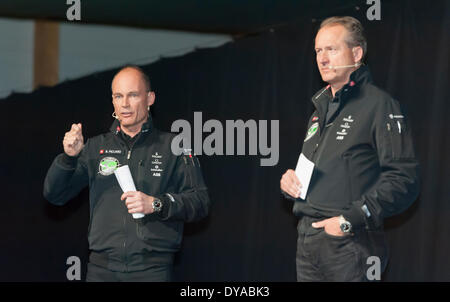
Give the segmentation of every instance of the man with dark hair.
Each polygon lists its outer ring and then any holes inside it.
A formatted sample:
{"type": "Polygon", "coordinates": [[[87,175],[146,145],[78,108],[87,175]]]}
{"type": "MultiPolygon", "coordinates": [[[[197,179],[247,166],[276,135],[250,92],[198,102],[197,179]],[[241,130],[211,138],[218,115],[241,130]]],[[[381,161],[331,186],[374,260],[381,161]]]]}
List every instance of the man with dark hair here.
{"type": "Polygon", "coordinates": [[[174,253],[180,249],[184,223],[202,218],[208,214],[210,202],[207,189],[204,183],[198,159],[188,152],[180,156],[174,155],[171,150],[171,142],[174,135],[154,129],[149,109],[155,100],[155,93],[150,90],[150,80],[140,68],[133,66],[126,66],[117,73],[112,82],[112,100],[115,120],[112,125],[110,132],[91,138],[84,144],[81,123],[73,124],[70,131],[66,133],[63,142],[64,152],[56,157],[47,174],[44,185],[44,197],[55,205],[63,205],[80,192],[83,187],[90,185],[90,222],[88,232],[90,254],[86,281],[171,281],[174,253]],[[121,165],[129,166],[137,191],[122,192],[113,172],[121,165]],[[145,213],[143,218],[133,218],[132,214],[145,213]]]}
{"type": "Polygon", "coordinates": [[[323,81],[329,83],[311,98],[316,109],[309,121],[307,134],[304,140],[302,154],[315,164],[305,200],[299,198],[303,186],[293,170],[287,170],[280,180],[281,191],[286,197],[295,201],[293,209],[294,214],[299,217],[297,251],[297,281],[356,281],[379,280],[381,272],[386,268],[388,254],[384,236],[383,225],[384,218],[400,213],[409,207],[418,195],[419,189],[418,162],[414,151],[410,126],[398,102],[385,92],[373,84],[369,70],[362,62],[367,48],[362,26],[359,21],[351,17],[332,17],[323,21],[315,39],[316,62],[323,81]],[[378,266],[369,271],[370,264],[378,266]]]}

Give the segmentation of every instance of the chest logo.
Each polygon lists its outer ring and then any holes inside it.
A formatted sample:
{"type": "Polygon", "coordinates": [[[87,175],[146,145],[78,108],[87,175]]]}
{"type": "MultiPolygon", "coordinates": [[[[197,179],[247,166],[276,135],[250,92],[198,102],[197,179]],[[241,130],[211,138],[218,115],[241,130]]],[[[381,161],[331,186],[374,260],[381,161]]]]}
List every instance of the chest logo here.
{"type": "Polygon", "coordinates": [[[319,123],[317,122],[313,124],[312,124],[310,128],[308,129],[306,138],[305,138],[304,142],[308,141],[308,140],[316,134],[319,127],[319,123]]]}
{"type": "Polygon", "coordinates": [[[116,158],[112,157],[105,157],[101,159],[99,166],[99,173],[102,175],[107,176],[113,174],[115,170],[119,167],[119,162],[116,158]]]}
{"type": "Polygon", "coordinates": [[[152,154],[151,168],[152,176],[159,177],[161,177],[161,172],[162,174],[163,170],[161,166],[163,164],[162,161],[162,155],[157,152],[154,154],[152,154]]]}
{"type": "Polygon", "coordinates": [[[102,155],[103,154],[122,154],[122,150],[116,150],[106,149],[102,149],[98,152],[102,155]]]}
{"type": "Polygon", "coordinates": [[[336,133],[337,134],[336,139],[341,141],[344,140],[344,139],[348,133],[354,120],[350,114],[348,117],[344,117],[339,129],[336,133]]]}
{"type": "Polygon", "coordinates": [[[161,156],[158,152],[155,152],[155,154],[152,154],[152,158],[162,159],[160,158],[162,158],[162,154],[161,156]]]}

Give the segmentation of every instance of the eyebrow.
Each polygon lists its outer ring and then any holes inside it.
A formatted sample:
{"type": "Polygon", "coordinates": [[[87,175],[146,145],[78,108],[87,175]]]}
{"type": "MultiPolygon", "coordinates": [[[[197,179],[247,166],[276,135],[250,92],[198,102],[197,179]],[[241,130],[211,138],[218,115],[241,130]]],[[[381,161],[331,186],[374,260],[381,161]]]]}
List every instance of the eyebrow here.
{"type": "Polygon", "coordinates": [[[331,45],[327,45],[320,47],[316,47],[315,45],[314,49],[329,48],[333,47],[337,47],[337,45],[335,44],[329,44],[331,45]]]}
{"type": "MultiPolygon", "coordinates": [[[[135,94],[139,94],[139,91],[128,91],[130,92],[126,93],[128,95],[134,93],[135,94]]],[[[114,93],[112,94],[114,95],[124,95],[122,93],[118,92],[114,93]]]]}
{"type": "Polygon", "coordinates": [[[328,46],[320,47],[314,47],[314,50],[324,49],[337,48],[339,47],[336,45],[326,45],[328,46]]]}

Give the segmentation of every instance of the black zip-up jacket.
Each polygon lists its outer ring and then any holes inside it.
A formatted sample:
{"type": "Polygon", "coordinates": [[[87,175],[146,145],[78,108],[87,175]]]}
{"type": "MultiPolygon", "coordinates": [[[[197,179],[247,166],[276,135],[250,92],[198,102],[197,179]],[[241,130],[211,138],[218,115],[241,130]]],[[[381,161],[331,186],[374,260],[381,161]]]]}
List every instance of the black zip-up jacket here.
{"type": "MultiPolygon", "coordinates": [[[[333,97],[329,85],[311,98],[316,109],[309,120],[308,129],[303,145],[302,153],[315,164],[306,199],[294,199],[293,213],[298,216],[305,215],[318,218],[327,218],[342,215],[350,222],[354,228],[383,229],[383,219],[403,211],[413,203],[419,192],[419,165],[414,151],[410,126],[398,102],[372,83],[371,76],[367,66],[362,66],[351,74],[350,80],[336,95],[339,106],[332,116],[327,117],[328,106],[333,97]]],[[[293,199],[287,193],[283,192],[286,197],[293,199]]]]}
{"type": "Polygon", "coordinates": [[[90,221],[88,229],[89,247],[91,251],[90,261],[111,270],[124,272],[142,270],[155,263],[170,264],[173,260],[173,253],[179,250],[182,238],[184,222],[195,221],[208,215],[210,204],[209,196],[202,176],[199,160],[193,155],[187,152],[176,157],[171,150],[172,134],[159,131],[152,126],[151,115],[143,126],[134,144],[129,148],[122,135],[118,121],[113,122],[111,132],[88,139],[83,149],[77,157],[69,157],[64,153],[57,156],[53,162],[47,174],[44,185],[44,195],[47,200],[56,205],[62,205],[78,194],[82,188],[89,185],[90,195],[90,221]],[[163,209],[160,213],[152,213],[141,219],[135,219],[129,213],[124,201],[119,200],[123,193],[113,172],[120,165],[129,165],[137,191],[162,199],[163,209]]]}

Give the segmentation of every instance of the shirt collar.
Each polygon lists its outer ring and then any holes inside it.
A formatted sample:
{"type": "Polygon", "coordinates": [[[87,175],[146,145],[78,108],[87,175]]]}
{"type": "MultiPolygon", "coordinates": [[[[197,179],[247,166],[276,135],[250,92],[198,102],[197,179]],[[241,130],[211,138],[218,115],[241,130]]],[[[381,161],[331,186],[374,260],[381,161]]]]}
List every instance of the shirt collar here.
{"type": "MultiPolygon", "coordinates": [[[[140,132],[142,133],[151,132],[153,128],[153,123],[151,114],[149,112],[147,121],[143,124],[140,132]]],[[[115,119],[112,124],[110,128],[110,131],[116,134],[117,134],[121,131],[121,127],[119,121],[116,119],[115,119]]]]}

